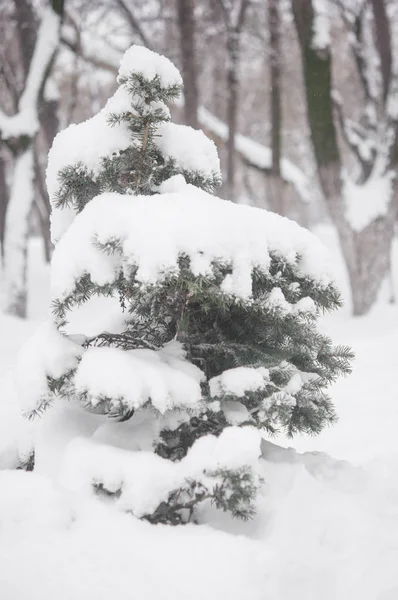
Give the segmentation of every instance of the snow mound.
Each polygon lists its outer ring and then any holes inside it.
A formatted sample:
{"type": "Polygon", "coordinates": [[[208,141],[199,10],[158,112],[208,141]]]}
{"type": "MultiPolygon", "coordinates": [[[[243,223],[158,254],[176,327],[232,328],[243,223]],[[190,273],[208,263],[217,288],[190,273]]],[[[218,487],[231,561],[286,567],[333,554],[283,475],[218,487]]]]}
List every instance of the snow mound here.
{"type": "Polygon", "coordinates": [[[180,74],[178,70],[171,61],[164,56],[158,54],[142,46],[132,45],[124,54],[121,61],[118,76],[118,80],[127,78],[133,74],[141,74],[146,80],[150,81],[156,78],[160,80],[161,85],[166,88],[173,86],[182,86],[183,82],[180,74]]]}
{"type": "Polygon", "coordinates": [[[250,367],[237,367],[237,368],[226,370],[220,375],[213,378],[209,381],[211,396],[216,397],[232,394],[240,397],[244,396],[247,391],[256,391],[265,387],[269,380],[269,370],[263,367],[254,368],[250,367]]]}
{"type": "Polygon", "coordinates": [[[0,484],[4,501],[10,506],[21,501],[19,493],[22,488],[27,514],[31,500],[28,492],[43,499],[43,505],[34,502],[34,509],[22,519],[7,519],[9,526],[1,529],[0,552],[0,583],[1,597],[5,600],[52,600],[56,598],[60,600],[108,600],[112,598],[140,598],[148,600],[181,600],[189,595],[189,600],[218,600],[223,597],[233,600],[263,600],[265,580],[264,567],[264,555],[258,542],[239,536],[230,536],[209,527],[190,525],[179,527],[152,526],[115,510],[94,500],[86,501],[64,489],[61,497],[55,484],[36,475],[23,472],[0,474],[0,484]],[[68,505],[73,519],[62,522],[62,515],[68,516],[68,505]]]}
{"type": "Polygon", "coordinates": [[[114,193],[103,194],[90,201],[65,233],[55,249],[52,266],[52,299],[61,301],[74,292],[76,281],[88,273],[93,283],[101,286],[113,283],[123,270],[128,278],[134,269],[136,280],[143,284],[156,284],[168,275],[177,275],[179,270],[178,261],[181,256],[189,256],[190,267],[194,275],[212,276],[214,261],[230,266],[232,272],[224,279],[223,290],[244,300],[250,300],[252,292],[252,272],[255,267],[267,273],[270,265],[270,253],[274,253],[293,266],[301,273],[312,278],[320,285],[328,285],[326,252],[321,243],[313,234],[291,221],[269,212],[219,199],[187,184],[185,192],[148,196],[125,196],[114,193]],[[111,253],[102,250],[115,243],[120,251],[111,253]]]}
{"type": "MultiPolygon", "coordinates": [[[[73,440],[66,449],[59,479],[64,487],[73,491],[92,494],[99,485],[111,493],[120,493],[115,506],[122,511],[129,511],[139,518],[156,510],[160,503],[167,500],[168,494],[173,490],[182,487],[187,480],[207,480],[210,473],[220,469],[236,469],[240,467],[255,465],[260,455],[260,435],[257,430],[250,428],[229,427],[218,437],[210,435],[203,437],[196,441],[185,458],[178,462],[172,462],[151,452],[130,452],[81,438],[73,440]]],[[[215,477],[213,486],[219,483],[215,477]]]]}

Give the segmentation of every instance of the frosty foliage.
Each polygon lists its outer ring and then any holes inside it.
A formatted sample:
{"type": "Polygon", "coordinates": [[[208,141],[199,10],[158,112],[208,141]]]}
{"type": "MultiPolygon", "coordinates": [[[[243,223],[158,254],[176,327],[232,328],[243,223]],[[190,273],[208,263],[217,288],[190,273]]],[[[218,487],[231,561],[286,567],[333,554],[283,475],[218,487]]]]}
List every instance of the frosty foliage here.
{"type": "Polygon", "coordinates": [[[118,78],[119,87],[101,111],[89,120],[77,125],[73,124],[57,135],[49,154],[47,173],[47,185],[52,206],[52,239],[57,242],[73,219],[75,212],[79,212],[87,202],[100,193],[109,190],[131,194],[139,192],[156,193],[162,181],[181,173],[187,181],[211,191],[221,182],[220,165],[215,145],[201,131],[170,123],[170,112],[165,103],[176,99],[182,91],[182,79],[176,67],[166,58],[141,47],[133,46],[125,54],[121,62],[118,78]],[[132,163],[136,163],[136,169],[129,168],[132,163]]]}
{"type": "MultiPolygon", "coordinates": [[[[221,180],[216,146],[201,132],[172,123],[165,102],[175,100],[183,89],[179,72],[166,58],[134,45],[123,57],[118,78],[119,89],[97,116],[58,135],[50,153],[47,179],[53,210],[53,239],[58,240],[52,262],[52,303],[54,323],[33,339],[21,359],[21,370],[29,374],[19,390],[25,412],[33,416],[54,404],[44,415],[37,445],[37,469],[42,469],[53,450],[52,469],[61,467],[65,481],[116,504],[118,508],[150,522],[177,524],[197,520],[198,506],[206,502],[245,520],[253,515],[255,497],[261,482],[255,467],[261,443],[257,430],[316,433],[336,418],[326,387],[340,375],[350,371],[351,350],[332,346],[330,339],[317,331],[318,314],[340,306],[339,294],[328,276],[325,254],[317,238],[296,224],[272,213],[215,198],[211,193],[221,180]],[[80,331],[70,330],[70,317],[85,304],[96,308],[95,300],[102,296],[119,306],[120,320],[115,328],[107,326],[92,336],[87,312],[80,331]]],[[[100,314],[103,323],[113,322],[106,314],[100,314]]]]}

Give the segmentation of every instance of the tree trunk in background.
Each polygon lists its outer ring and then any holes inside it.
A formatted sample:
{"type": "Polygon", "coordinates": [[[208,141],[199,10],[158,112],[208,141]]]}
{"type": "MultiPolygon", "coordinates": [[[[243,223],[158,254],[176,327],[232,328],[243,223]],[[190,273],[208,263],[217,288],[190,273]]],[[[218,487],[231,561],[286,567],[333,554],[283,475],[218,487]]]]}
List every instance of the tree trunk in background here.
{"type": "Polygon", "coordinates": [[[4,250],[5,228],[5,224],[6,214],[8,202],[8,191],[6,177],[6,166],[4,157],[0,155],[0,266],[4,259],[4,250]]]}
{"type": "Polygon", "coordinates": [[[347,266],[352,296],[353,315],[365,315],[376,301],[380,288],[388,273],[390,264],[390,256],[396,210],[394,201],[390,202],[388,214],[377,217],[361,231],[354,231],[347,218],[341,176],[342,164],[333,116],[332,93],[331,60],[330,49],[326,48],[319,52],[312,45],[314,18],[313,0],[292,0],[293,13],[302,56],[308,118],[315,158],[321,185],[331,218],[338,232],[344,258],[347,266]]]}
{"type": "Polygon", "coordinates": [[[6,285],[7,289],[5,309],[7,313],[26,319],[27,311],[27,242],[29,231],[29,217],[34,200],[35,180],[35,175],[33,149],[31,140],[26,140],[26,146],[19,154],[15,160],[8,210],[6,214],[5,263],[6,285]]]}
{"type": "Polygon", "coordinates": [[[272,211],[284,215],[286,214],[284,200],[285,184],[281,177],[281,137],[282,125],[281,102],[281,50],[280,46],[281,36],[281,24],[279,10],[279,0],[268,0],[268,14],[270,65],[271,99],[270,106],[271,141],[272,159],[270,172],[267,176],[267,204],[272,211]]]}
{"type": "Polygon", "coordinates": [[[376,34],[375,39],[380,60],[381,72],[383,83],[383,101],[386,102],[389,90],[392,70],[392,55],[391,36],[386,6],[384,0],[372,0],[372,7],[376,34]]]}
{"type": "Polygon", "coordinates": [[[37,20],[33,6],[30,0],[14,0],[14,4],[18,35],[18,39],[21,55],[24,74],[25,78],[27,77],[34,50],[36,40],[37,20]]]}
{"type": "Polygon", "coordinates": [[[227,41],[226,45],[227,55],[227,89],[228,93],[226,117],[229,133],[227,144],[227,177],[226,188],[227,196],[232,200],[236,200],[235,177],[236,163],[235,140],[237,132],[238,99],[239,83],[240,48],[241,36],[250,0],[241,0],[238,6],[236,20],[233,16],[233,8],[230,3],[223,0],[218,0],[219,5],[226,25],[226,31],[227,41]]]}
{"type": "MultiPolygon", "coordinates": [[[[4,243],[6,295],[5,300],[5,312],[25,319],[27,312],[27,260],[30,213],[34,204],[36,193],[36,168],[34,156],[35,152],[36,134],[28,129],[26,133],[22,130],[18,136],[12,137],[2,136],[12,153],[14,162],[11,187],[5,220],[5,239],[4,243]]],[[[24,102],[32,112],[38,114],[44,102],[45,87],[57,50],[64,5],[64,0],[51,0],[43,17],[38,34],[36,32],[33,16],[27,17],[28,4],[23,0],[14,0],[16,8],[17,26],[21,52],[24,57],[24,71],[28,65],[28,71],[25,75],[25,87],[18,102],[18,110],[25,110],[24,102]],[[56,37],[48,36],[48,26],[57,27],[56,37]],[[32,27],[35,43],[32,47],[33,34],[27,31],[32,27]],[[22,12],[18,12],[21,7],[25,8],[22,12]],[[32,53],[28,62],[29,52],[32,53]]]]}
{"type": "Polygon", "coordinates": [[[194,0],[177,0],[177,10],[180,44],[180,53],[184,86],[184,118],[185,124],[198,129],[198,95],[197,72],[195,45],[195,29],[194,0]]]}
{"type": "Polygon", "coordinates": [[[229,133],[227,144],[227,195],[232,200],[236,200],[235,185],[236,153],[235,152],[235,141],[237,130],[238,85],[239,44],[239,35],[232,29],[228,31],[227,46],[228,58],[227,81],[228,96],[227,107],[227,122],[229,133]]]}
{"type": "MultiPolygon", "coordinates": [[[[52,246],[50,232],[50,221],[51,207],[45,183],[45,166],[41,165],[38,159],[38,151],[35,154],[35,161],[37,190],[40,198],[36,198],[37,209],[38,211],[43,241],[45,261],[48,262],[51,260],[52,246]]],[[[58,106],[59,103],[57,98],[48,98],[44,97],[41,104],[40,111],[40,124],[46,146],[47,154],[59,129],[58,106]]]]}

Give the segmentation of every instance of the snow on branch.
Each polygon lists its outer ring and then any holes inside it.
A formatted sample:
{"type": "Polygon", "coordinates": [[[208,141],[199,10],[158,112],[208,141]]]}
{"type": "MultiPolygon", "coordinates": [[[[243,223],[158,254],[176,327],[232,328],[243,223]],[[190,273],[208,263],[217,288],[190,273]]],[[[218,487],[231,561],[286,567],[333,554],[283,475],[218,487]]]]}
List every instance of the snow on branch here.
{"type": "Polygon", "coordinates": [[[31,63],[24,90],[19,101],[18,113],[9,117],[0,111],[0,135],[2,139],[7,139],[24,135],[31,137],[35,134],[38,128],[38,120],[37,107],[40,94],[42,90],[58,45],[60,37],[60,31],[61,19],[60,15],[56,13],[54,9],[48,6],[44,10],[31,63]]]}
{"type": "Polygon", "coordinates": [[[146,285],[159,283],[169,276],[178,275],[180,257],[189,257],[191,270],[195,276],[212,277],[215,262],[231,266],[221,286],[225,293],[232,294],[244,301],[250,301],[252,293],[252,271],[256,268],[268,273],[271,258],[269,253],[274,253],[321,285],[328,285],[326,252],[318,239],[300,226],[273,213],[219,199],[188,184],[178,192],[149,196],[135,196],[106,193],[90,201],[77,216],[58,243],[53,256],[52,296],[54,301],[63,304],[74,296],[78,282],[88,276],[91,282],[100,286],[114,285],[121,272],[128,278],[133,275],[136,281],[146,285]],[[115,246],[120,250],[115,254],[106,252],[108,245],[115,246]]]}

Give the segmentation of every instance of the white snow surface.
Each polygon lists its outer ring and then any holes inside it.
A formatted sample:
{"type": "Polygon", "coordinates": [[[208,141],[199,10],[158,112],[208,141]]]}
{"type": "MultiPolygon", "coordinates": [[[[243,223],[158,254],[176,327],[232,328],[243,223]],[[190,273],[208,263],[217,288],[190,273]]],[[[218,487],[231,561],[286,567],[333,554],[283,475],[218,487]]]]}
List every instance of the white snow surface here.
{"type": "Polygon", "coordinates": [[[229,369],[217,376],[212,378],[209,382],[211,395],[214,397],[218,397],[231,394],[240,397],[244,396],[246,392],[258,390],[264,388],[269,381],[269,373],[268,369],[261,367],[256,368],[252,367],[236,367],[238,368],[229,369]]]}
{"type": "Polygon", "coordinates": [[[172,462],[151,452],[130,452],[77,437],[66,447],[59,477],[60,483],[66,488],[76,492],[93,494],[93,485],[101,485],[111,493],[122,492],[115,506],[124,511],[130,511],[136,516],[140,517],[156,510],[160,503],[167,500],[168,493],[182,486],[188,479],[206,480],[205,470],[211,472],[221,468],[234,469],[255,464],[260,454],[260,436],[257,430],[249,428],[229,427],[218,437],[209,435],[199,439],[190,450],[185,458],[178,462],[172,462]]]}
{"type": "MultiPolygon", "coordinates": [[[[257,502],[257,517],[245,524],[234,520],[205,505],[198,520],[207,524],[178,527],[152,526],[73,488],[73,479],[68,490],[61,482],[60,467],[65,470],[82,437],[93,438],[101,445],[119,440],[121,448],[134,449],[135,433],[131,423],[113,423],[81,411],[78,418],[70,405],[57,406],[32,424],[19,417],[10,371],[18,350],[47,311],[48,272],[41,262],[41,248],[35,242],[31,265],[30,322],[0,315],[0,467],[14,469],[24,443],[26,449],[33,425],[37,445],[49,420],[57,417],[59,426],[47,448],[41,447],[42,473],[0,470],[0,597],[9,600],[81,600],[140,597],[149,600],[185,600],[188,593],[190,600],[243,600],[320,600],[395,600],[398,596],[398,547],[398,457],[396,388],[398,317],[397,306],[388,306],[384,289],[379,303],[368,317],[350,318],[348,308],[324,319],[322,327],[338,343],[350,343],[356,354],[353,375],[334,384],[331,391],[340,422],[315,437],[300,436],[290,440],[275,437],[271,442],[293,447],[299,452],[265,446],[266,459],[261,461],[264,486],[257,502]],[[63,454],[69,446],[70,455],[63,454]]],[[[337,236],[329,226],[318,230],[331,249],[337,278],[347,298],[346,277],[336,245],[337,236]]],[[[398,244],[393,255],[393,273],[397,274],[398,244]]]]}
{"type": "Polygon", "coordinates": [[[360,231],[367,227],[371,222],[379,216],[384,216],[387,214],[393,191],[394,173],[388,172],[382,175],[374,174],[363,184],[358,184],[348,177],[344,177],[344,196],[346,207],[346,215],[349,222],[355,231],[360,231]]]}
{"type": "Polygon", "coordinates": [[[314,0],[313,5],[314,11],[313,34],[312,45],[315,50],[323,50],[329,47],[331,42],[330,35],[330,28],[329,5],[328,0],[314,0]]]}
{"type": "Polygon", "coordinates": [[[94,406],[104,397],[111,398],[116,406],[121,402],[126,406],[133,409],[139,408],[149,401],[155,409],[162,413],[174,408],[197,408],[202,398],[200,383],[204,376],[200,370],[189,362],[174,358],[167,357],[161,352],[149,350],[137,350],[125,351],[117,348],[103,347],[94,347],[85,351],[78,366],[74,382],[75,389],[79,394],[86,393],[90,396],[90,403],[94,406]]]}
{"type": "Polygon", "coordinates": [[[128,274],[132,267],[137,267],[136,279],[143,284],[154,284],[169,274],[178,273],[178,256],[188,255],[194,275],[212,275],[212,261],[220,261],[232,265],[232,274],[227,275],[223,285],[224,291],[246,300],[250,299],[252,291],[251,270],[256,267],[264,271],[269,270],[270,252],[274,252],[290,263],[296,263],[298,253],[302,258],[297,268],[323,285],[327,285],[331,279],[327,276],[328,264],[326,253],[320,241],[308,231],[289,220],[263,210],[222,200],[187,184],[184,192],[147,196],[129,196],[112,193],[103,194],[92,200],[75,219],[56,247],[52,262],[52,298],[62,300],[73,291],[77,279],[87,273],[97,285],[113,283],[122,268],[128,274]],[[98,249],[97,242],[105,245],[114,240],[121,240],[122,253],[108,254],[98,249]]]}
{"type": "Polygon", "coordinates": [[[201,130],[196,130],[188,126],[175,124],[170,122],[167,122],[160,125],[156,133],[155,143],[164,156],[172,158],[181,166],[183,170],[192,171],[197,171],[208,177],[214,175],[221,178],[221,172],[220,163],[216,146],[201,130]]]}
{"type": "Polygon", "coordinates": [[[118,77],[127,78],[133,73],[141,73],[146,80],[151,81],[157,77],[160,81],[162,86],[165,88],[172,86],[182,86],[183,83],[182,78],[178,70],[170,60],[164,56],[156,53],[143,46],[133,45],[125,52],[120,63],[118,77]]]}

